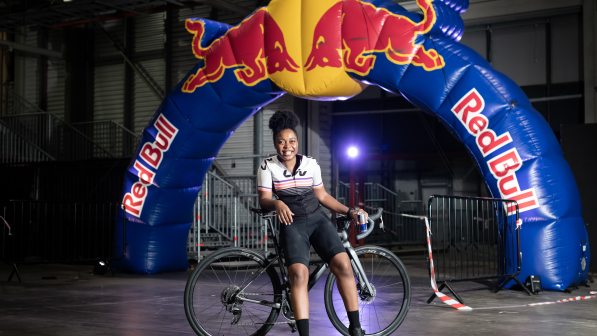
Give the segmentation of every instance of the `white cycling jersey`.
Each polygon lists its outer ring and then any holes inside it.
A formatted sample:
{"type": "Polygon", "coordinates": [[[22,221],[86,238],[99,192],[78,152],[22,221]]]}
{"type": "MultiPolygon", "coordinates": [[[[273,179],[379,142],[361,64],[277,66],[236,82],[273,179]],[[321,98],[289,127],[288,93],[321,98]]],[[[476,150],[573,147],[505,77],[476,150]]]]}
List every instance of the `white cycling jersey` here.
{"type": "Polygon", "coordinates": [[[319,201],[315,196],[313,189],[323,187],[320,168],[316,160],[311,157],[300,155],[296,155],[297,161],[294,175],[285,167],[282,164],[276,155],[265,159],[261,164],[258,175],[258,190],[265,191],[272,191],[276,197],[284,202],[297,217],[309,217],[319,210],[319,201]]]}

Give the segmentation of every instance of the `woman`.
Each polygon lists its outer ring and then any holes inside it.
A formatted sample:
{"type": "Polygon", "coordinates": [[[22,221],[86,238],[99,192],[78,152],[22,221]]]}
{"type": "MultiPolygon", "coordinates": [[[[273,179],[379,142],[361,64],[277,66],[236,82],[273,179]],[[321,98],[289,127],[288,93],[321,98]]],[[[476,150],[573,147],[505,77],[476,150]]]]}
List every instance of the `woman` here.
{"type": "Polygon", "coordinates": [[[321,206],[338,213],[346,214],[356,220],[359,208],[350,209],[340,203],[327,193],[323,186],[320,168],[315,159],[302,155],[298,155],[298,141],[296,128],[299,124],[299,118],[291,111],[278,110],[270,119],[269,126],[273,134],[274,145],[278,155],[265,159],[261,164],[258,175],[258,188],[260,207],[269,210],[275,210],[282,225],[280,231],[280,240],[289,274],[291,284],[292,306],[298,331],[300,336],[309,336],[309,305],[307,288],[309,277],[309,257],[311,243],[317,253],[337,277],[337,287],[343,299],[350,325],[349,330],[351,336],[364,335],[359,320],[357,290],[349,258],[333,224],[323,211],[321,206]],[[277,200],[272,199],[272,192],[276,195],[277,200]]]}

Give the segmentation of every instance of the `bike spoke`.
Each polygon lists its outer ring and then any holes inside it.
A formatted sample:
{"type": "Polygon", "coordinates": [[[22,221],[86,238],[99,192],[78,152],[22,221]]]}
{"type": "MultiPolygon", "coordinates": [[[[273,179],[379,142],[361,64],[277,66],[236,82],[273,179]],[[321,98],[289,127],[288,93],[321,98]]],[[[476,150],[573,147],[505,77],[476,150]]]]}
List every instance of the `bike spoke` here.
{"type": "Polygon", "coordinates": [[[211,265],[210,266],[210,267],[212,271],[215,275],[222,288],[225,288],[221,282],[218,276],[217,275],[217,274],[211,265]]]}
{"type": "Polygon", "coordinates": [[[240,261],[237,263],[237,267],[235,272],[234,283],[236,283],[236,279],[238,272],[239,264],[240,266],[240,261]]]}
{"type": "Polygon", "coordinates": [[[222,325],[223,325],[224,318],[226,317],[226,313],[225,312],[222,318],[221,325],[220,323],[220,328],[218,332],[218,334],[220,333],[222,325]]]}
{"type": "Polygon", "coordinates": [[[213,304],[200,312],[195,314],[196,315],[200,314],[206,310],[212,307],[217,304],[219,303],[217,302],[213,304]]]}
{"type": "MultiPolygon", "coordinates": [[[[225,266],[224,264],[223,269],[227,276],[229,280],[229,284],[233,283],[232,282],[232,281],[227,271],[226,270],[226,264],[225,266]]],[[[230,257],[228,257],[228,266],[230,263],[230,257]]]]}
{"type": "Polygon", "coordinates": [[[396,282],[398,283],[394,283],[392,284],[379,287],[376,287],[376,289],[378,289],[394,285],[402,283],[403,282],[396,282]]]}
{"type": "Polygon", "coordinates": [[[375,305],[376,304],[373,304],[377,321],[378,322],[379,330],[382,330],[381,326],[379,322],[379,313],[378,313],[376,308],[375,305]]]}
{"type": "Polygon", "coordinates": [[[271,283],[271,281],[261,286],[254,290],[251,291],[254,292],[255,292],[262,288],[264,286],[270,283],[271,283]]]}

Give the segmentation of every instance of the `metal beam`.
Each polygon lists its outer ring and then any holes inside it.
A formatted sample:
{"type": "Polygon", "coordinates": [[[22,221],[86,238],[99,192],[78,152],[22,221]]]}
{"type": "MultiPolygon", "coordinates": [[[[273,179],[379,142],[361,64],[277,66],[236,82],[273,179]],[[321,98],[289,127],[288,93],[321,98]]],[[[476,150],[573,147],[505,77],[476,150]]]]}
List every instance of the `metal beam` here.
{"type": "Polygon", "coordinates": [[[3,45],[15,50],[17,50],[33,54],[46,56],[50,58],[57,59],[63,59],[62,53],[41,48],[22,44],[4,40],[0,40],[0,45],[3,45]]]}
{"type": "MultiPolygon", "coordinates": [[[[398,109],[376,110],[355,111],[345,112],[337,112],[332,114],[332,116],[359,115],[368,114],[377,114],[400,113],[408,113],[417,112],[422,110],[418,108],[409,108],[405,109],[398,109]]],[[[549,97],[544,97],[534,98],[528,99],[532,103],[541,102],[556,101],[574,99],[579,99],[584,96],[581,94],[574,94],[572,95],[565,95],[549,97]]]]}
{"type": "Polygon", "coordinates": [[[584,83],[584,106],[585,110],[584,117],[585,124],[593,123],[597,123],[597,106],[596,102],[597,80],[597,45],[596,40],[597,40],[596,9],[596,5],[594,0],[583,0],[583,27],[582,31],[583,37],[583,61],[584,83]]]}
{"type": "Polygon", "coordinates": [[[461,15],[462,18],[467,26],[481,24],[490,24],[488,23],[522,20],[540,17],[544,17],[579,12],[584,0],[527,0],[523,1],[517,0],[493,0],[480,2],[472,1],[467,11],[461,15]]]}
{"type": "Polygon", "coordinates": [[[332,114],[332,116],[353,115],[374,114],[400,113],[406,113],[422,111],[418,108],[410,108],[408,109],[399,109],[377,110],[359,111],[341,112],[337,112],[332,114]]]}
{"type": "Polygon", "coordinates": [[[200,2],[204,3],[216,8],[233,12],[240,15],[247,16],[254,12],[253,11],[253,10],[222,0],[200,0],[200,2]]]}

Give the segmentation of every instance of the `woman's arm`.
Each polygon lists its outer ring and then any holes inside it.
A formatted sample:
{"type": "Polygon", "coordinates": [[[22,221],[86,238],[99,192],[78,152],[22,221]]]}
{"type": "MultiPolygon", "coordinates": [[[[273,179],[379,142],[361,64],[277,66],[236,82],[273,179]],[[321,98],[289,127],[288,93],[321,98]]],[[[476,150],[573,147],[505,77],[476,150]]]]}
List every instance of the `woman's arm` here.
{"type": "Polygon", "coordinates": [[[293,214],[288,207],[288,206],[281,201],[272,199],[272,187],[273,183],[272,178],[272,173],[269,168],[266,160],[264,160],[258,170],[258,194],[260,206],[263,209],[277,212],[278,217],[282,223],[289,225],[292,221],[293,214]]]}
{"type": "Polygon", "coordinates": [[[289,225],[293,222],[292,217],[294,215],[285,203],[279,200],[272,199],[272,191],[258,190],[259,201],[261,208],[272,211],[276,211],[279,219],[283,224],[289,225]]]}
{"type": "MultiPolygon", "coordinates": [[[[346,214],[349,208],[343,205],[339,202],[333,197],[326,192],[326,191],[322,184],[321,187],[313,188],[315,194],[321,204],[328,209],[337,213],[346,214]]],[[[358,210],[351,210],[350,215],[354,220],[358,220],[357,216],[358,210]]],[[[368,218],[366,211],[365,213],[366,218],[368,218]]]]}

